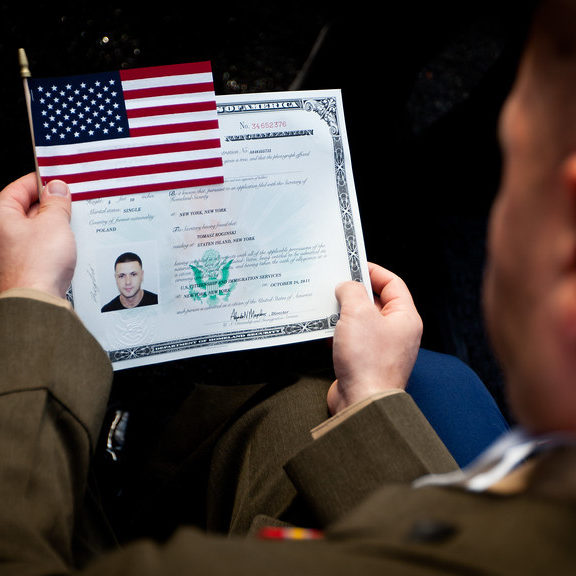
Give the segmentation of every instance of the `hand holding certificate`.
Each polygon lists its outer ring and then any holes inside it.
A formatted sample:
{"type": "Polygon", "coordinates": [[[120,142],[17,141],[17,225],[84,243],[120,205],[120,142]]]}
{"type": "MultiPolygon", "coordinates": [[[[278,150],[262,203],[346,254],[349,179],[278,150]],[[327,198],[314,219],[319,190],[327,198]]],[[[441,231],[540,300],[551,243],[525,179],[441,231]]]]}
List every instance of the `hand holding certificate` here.
{"type": "MultiPolygon", "coordinates": [[[[130,154],[121,151],[127,147],[116,136],[88,143],[96,150],[74,151],[60,174],[58,161],[50,161],[48,173],[40,171],[44,182],[52,177],[72,181],[73,207],[72,223],[78,246],[78,262],[71,289],[75,310],[109,354],[116,369],[198,355],[290,343],[331,336],[338,317],[338,305],[333,291],[338,283],[352,278],[370,287],[340,95],[339,91],[286,92],[216,97],[213,109],[205,104],[202,114],[217,116],[217,130],[209,117],[194,121],[187,117],[197,96],[190,92],[183,101],[150,101],[158,91],[127,84],[141,72],[130,72],[120,79],[125,94],[131,91],[132,102],[120,101],[127,109],[130,154]],[[158,148],[166,144],[147,140],[159,124],[171,126],[170,151],[158,148]],[[191,135],[193,122],[204,123],[193,127],[210,132],[199,138],[191,135]],[[203,149],[199,142],[211,141],[211,148],[203,149]],[[209,163],[199,164],[207,149],[209,163]],[[135,90],[148,90],[136,96],[135,90]]],[[[189,85],[187,80],[172,79],[171,86],[189,85]]],[[[154,77],[164,78],[167,73],[153,68],[154,77]]],[[[65,155],[60,145],[56,158],[65,155]]],[[[182,95],[184,89],[169,89],[182,95]]],[[[81,80],[89,86],[89,76],[81,80]]]]}

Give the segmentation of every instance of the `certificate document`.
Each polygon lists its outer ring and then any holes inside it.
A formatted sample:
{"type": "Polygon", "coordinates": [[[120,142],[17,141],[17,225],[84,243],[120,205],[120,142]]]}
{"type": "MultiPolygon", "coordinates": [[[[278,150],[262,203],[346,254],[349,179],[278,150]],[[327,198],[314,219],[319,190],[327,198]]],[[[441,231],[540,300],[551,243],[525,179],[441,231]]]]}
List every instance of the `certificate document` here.
{"type": "Polygon", "coordinates": [[[70,293],[76,312],[110,356],[115,370],[199,355],[299,342],[332,336],[339,309],[333,292],[337,283],[348,280],[362,281],[371,292],[340,94],[338,90],[266,93],[216,97],[225,183],[85,200],[74,202],[72,224],[78,244],[78,262],[70,293]],[[141,306],[124,309],[118,300],[121,285],[130,290],[136,282],[145,290],[141,306]],[[138,275],[130,266],[115,266],[119,255],[138,256],[142,272],[138,275]]]}

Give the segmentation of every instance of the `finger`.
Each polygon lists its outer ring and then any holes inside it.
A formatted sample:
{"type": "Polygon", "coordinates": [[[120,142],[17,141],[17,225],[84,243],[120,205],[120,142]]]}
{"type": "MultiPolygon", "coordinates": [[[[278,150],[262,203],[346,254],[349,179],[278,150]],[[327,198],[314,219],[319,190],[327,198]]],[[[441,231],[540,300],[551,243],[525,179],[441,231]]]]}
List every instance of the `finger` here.
{"type": "Polygon", "coordinates": [[[377,264],[369,263],[369,270],[372,287],[375,293],[380,294],[385,287],[390,283],[400,278],[398,276],[389,270],[378,265],[377,264]]]}
{"type": "Polygon", "coordinates": [[[67,184],[60,180],[52,180],[45,186],[40,203],[40,213],[47,213],[52,215],[56,215],[58,210],[59,211],[63,212],[68,222],[70,221],[71,215],[71,196],[69,188],[67,184]]]}
{"type": "Polygon", "coordinates": [[[384,307],[392,302],[399,303],[413,304],[413,300],[410,292],[404,281],[398,276],[392,272],[380,266],[373,264],[369,264],[370,277],[372,286],[374,292],[379,295],[381,303],[384,307]]]}
{"type": "Polygon", "coordinates": [[[4,188],[0,197],[3,206],[8,208],[17,210],[25,215],[29,211],[31,206],[37,202],[38,198],[38,189],[36,173],[30,173],[13,182],[4,188]]]}
{"type": "Polygon", "coordinates": [[[339,405],[340,401],[340,396],[338,390],[338,379],[334,380],[329,389],[327,395],[327,403],[330,414],[335,414],[338,410],[339,405]]]}

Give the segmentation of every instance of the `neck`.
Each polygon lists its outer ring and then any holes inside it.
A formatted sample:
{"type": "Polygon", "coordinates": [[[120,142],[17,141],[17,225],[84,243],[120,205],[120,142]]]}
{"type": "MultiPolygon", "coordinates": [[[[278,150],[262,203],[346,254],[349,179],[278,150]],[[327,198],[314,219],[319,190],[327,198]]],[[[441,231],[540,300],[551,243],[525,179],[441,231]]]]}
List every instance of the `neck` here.
{"type": "Polygon", "coordinates": [[[144,291],[141,288],[133,297],[127,298],[121,294],[120,297],[120,301],[125,308],[132,308],[137,306],[142,301],[144,291]]]}

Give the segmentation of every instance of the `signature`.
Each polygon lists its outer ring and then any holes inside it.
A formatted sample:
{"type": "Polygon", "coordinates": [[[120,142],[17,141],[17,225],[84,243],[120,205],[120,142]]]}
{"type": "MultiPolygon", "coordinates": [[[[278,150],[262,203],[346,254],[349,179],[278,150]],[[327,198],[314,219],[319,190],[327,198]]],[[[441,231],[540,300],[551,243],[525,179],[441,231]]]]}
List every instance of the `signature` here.
{"type": "Polygon", "coordinates": [[[243,311],[238,311],[235,309],[233,309],[229,320],[235,321],[242,320],[247,320],[261,318],[267,316],[267,313],[262,310],[262,309],[258,312],[251,308],[243,311]]]}
{"type": "Polygon", "coordinates": [[[87,272],[91,280],[92,284],[90,292],[91,297],[94,302],[98,302],[98,295],[100,291],[96,279],[96,274],[93,267],[89,265],[87,272]]]}

